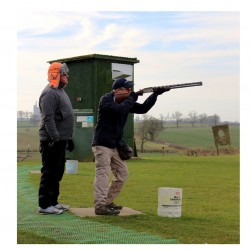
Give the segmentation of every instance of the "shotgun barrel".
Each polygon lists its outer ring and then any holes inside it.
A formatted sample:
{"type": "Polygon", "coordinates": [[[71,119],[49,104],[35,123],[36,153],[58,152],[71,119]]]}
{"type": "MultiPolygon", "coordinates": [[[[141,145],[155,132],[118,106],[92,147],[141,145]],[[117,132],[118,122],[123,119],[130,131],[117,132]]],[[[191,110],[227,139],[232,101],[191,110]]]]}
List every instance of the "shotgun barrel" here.
{"type": "Polygon", "coordinates": [[[200,82],[184,83],[179,84],[169,85],[154,87],[149,87],[142,89],[136,92],[141,94],[145,93],[148,93],[160,90],[161,89],[165,89],[170,90],[168,89],[184,88],[189,87],[202,86],[202,82],[200,80],[200,82]]]}

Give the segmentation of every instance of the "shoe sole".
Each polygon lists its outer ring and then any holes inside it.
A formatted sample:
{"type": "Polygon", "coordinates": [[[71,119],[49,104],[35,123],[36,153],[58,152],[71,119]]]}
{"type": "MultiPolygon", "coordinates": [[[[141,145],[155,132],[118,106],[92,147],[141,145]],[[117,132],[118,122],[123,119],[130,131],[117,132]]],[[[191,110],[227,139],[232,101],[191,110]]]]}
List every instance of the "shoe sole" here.
{"type": "Polygon", "coordinates": [[[55,207],[55,208],[60,210],[67,211],[71,208],[70,207],[68,208],[59,208],[55,207]]]}
{"type": "Polygon", "coordinates": [[[66,209],[61,208],[60,210],[66,211],[70,210],[68,209],[70,208],[66,209]]]}
{"type": "MultiPolygon", "coordinates": [[[[120,212],[112,213],[101,213],[95,212],[96,215],[112,215],[110,216],[115,215],[116,216],[117,215],[121,212],[119,211],[120,212]]],[[[116,211],[117,211],[117,210],[116,209],[116,211]]]]}
{"type": "Polygon", "coordinates": [[[39,212],[40,211],[36,212],[41,215],[59,215],[63,213],[63,209],[62,212],[58,213],[53,213],[39,212]]]}

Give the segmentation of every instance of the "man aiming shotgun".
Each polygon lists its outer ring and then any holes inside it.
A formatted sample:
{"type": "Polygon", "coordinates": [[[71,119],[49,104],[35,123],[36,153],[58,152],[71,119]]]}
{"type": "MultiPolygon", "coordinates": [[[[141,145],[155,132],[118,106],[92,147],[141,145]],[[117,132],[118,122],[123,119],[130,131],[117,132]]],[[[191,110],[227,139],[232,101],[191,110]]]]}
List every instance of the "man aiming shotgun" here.
{"type": "Polygon", "coordinates": [[[132,155],[132,149],[123,141],[123,131],[129,113],[145,114],[153,107],[157,100],[158,96],[171,89],[173,85],[160,87],[143,89],[137,92],[131,91],[134,84],[123,78],[114,81],[111,92],[102,96],[99,103],[97,121],[92,142],[92,150],[95,157],[96,170],[94,184],[94,201],[95,213],[98,215],[118,215],[123,206],[117,205],[113,202],[120,192],[128,176],[128,171],[126,163],[126,159],[129,159],[132,155]],[[139,96],[150,92],[154,92],[141,104],[136,102],[139,96]],[[111,170],[114,176],[109,186],[110,174],[110,170],[111,170]]]}
{"type": "MultiPolygon", "coordinates": [[[[170,90],[170,89],[183,88],[189,87],[202,86],[202,82],[201,81],[199,82],[185,83],[179,84],[169,85],[153,87],[148,87],[140,90],[136,92],[136,94],[140,95],[144,95],[142,94],[147,93],[161,91],[166,90],[163,92],[170,90]]],[[[117,94],[116,92],[116,101],[120,102],[124,100],[128,97],[129,93],[122,93],[118,92],[117,94]]]]}

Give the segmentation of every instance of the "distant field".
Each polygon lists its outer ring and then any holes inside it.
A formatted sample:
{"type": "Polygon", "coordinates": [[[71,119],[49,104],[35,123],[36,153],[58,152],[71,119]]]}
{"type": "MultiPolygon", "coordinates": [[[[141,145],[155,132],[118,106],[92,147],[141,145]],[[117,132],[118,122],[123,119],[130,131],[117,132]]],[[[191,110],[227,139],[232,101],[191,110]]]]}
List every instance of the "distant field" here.
{"type": "MultiPolygon", "coordinates": [[[[169,128],[167,128],[160,132],[158,137],[162,141],[172,144],[180,145],[188,147],[197,147],[210,148],[215,146],[214,141],[212,130],[212,126],[206,126],[202,127],[196,127],[192,128],[192,127],[169,128]]],[[[234,147],[239,148],[240,144],[240,127],[238,126],[229,126],[229,129],[231,141],[231,146],[234,147]]]]}
{"type": "Polygon", "coordinates": [[[20,151],[26,151],[28,147],[28,145],[30,146],[30,150],[33,151],[37,151],[39,147],[39,146],[38,127],[24,127],[20,128],[17,128],[17,150],[20,151]]]}
{"type": "MultiPolygon", "coordinates": [[[[197,127],[191,128],[193,127],[188,126],[177,128],[169,127],[160,132],[155,142],[149,141],[144,144],[144,149],[151,150],[162,150],[162,147],[168,144],[180,145],[181,146],[198,148],[211,149],[215,149],[213,135],[211,126],[197,127]]],[[[17,132],[17,147],[18,151],[26,151],[29,144],[31,151],[37,151],[39,143],[38,131],[39,127],[18,127],[17,132]]],[[[230,135],[231,139],[231,146],[235,148],[240,148],[240,126],[229,126],[230,135]]],[[[136,143],[137,149],[140,149],[140,138],[136,137],[136,143]]]]}

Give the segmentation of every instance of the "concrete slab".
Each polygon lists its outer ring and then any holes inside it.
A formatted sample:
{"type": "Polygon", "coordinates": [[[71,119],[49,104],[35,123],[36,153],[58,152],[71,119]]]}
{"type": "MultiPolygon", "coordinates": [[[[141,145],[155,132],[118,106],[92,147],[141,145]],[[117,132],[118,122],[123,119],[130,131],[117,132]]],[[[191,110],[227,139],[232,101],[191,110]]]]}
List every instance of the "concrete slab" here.
{"type": "MultiPolygon", "coordinates": [[[[96,215],[93,207],[91,208],[70,208],[69,211],[74,214],[80,217],[90,217],[99,216],[101,215],[96,215]]],[[[127,207],[123,207],[123,208],[118,216],[125,216],[138,215],[142,214],[142,212],[135,210],[132,209],[127,207]]]]}

